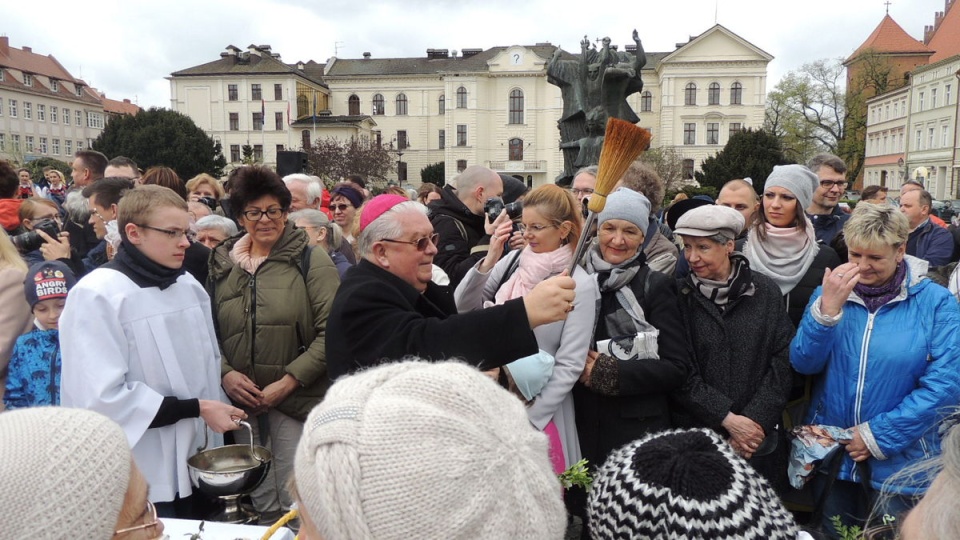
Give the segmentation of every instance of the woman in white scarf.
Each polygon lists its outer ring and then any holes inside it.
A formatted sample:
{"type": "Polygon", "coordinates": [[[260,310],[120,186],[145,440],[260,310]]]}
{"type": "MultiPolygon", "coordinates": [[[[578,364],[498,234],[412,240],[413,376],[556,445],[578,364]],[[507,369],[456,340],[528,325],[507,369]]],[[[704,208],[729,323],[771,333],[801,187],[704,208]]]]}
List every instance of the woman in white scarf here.
{"type": "Polygon", "coordinates": [[[765,183],[757,219],[752,226],[743,250],[752,270],[770,278],[779,286],[784,298],[787,310],[794,325],[798,325],[811,295],[822,280],[825,268],[832,268],[842,263],[833,248],[817,243],[813,226],[804,211],[810,204],[819,179],[812,171],[801,165],[775,166],[765,183]]]}

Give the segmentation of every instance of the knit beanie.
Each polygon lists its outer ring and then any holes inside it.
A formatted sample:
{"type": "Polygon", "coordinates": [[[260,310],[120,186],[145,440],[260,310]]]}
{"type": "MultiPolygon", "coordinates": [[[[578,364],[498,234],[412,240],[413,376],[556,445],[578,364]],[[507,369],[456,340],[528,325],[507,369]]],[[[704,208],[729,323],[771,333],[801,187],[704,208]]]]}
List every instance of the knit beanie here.
{"type": "Polygon", "coordinates": [[[781,187],[787,189],[795,196],[800,207],[797,211],[805,211],[812,203],[813,194],[819,184],[819,177],[804,165],[790,165],[774,166],[764,185],[764,189],[772,187],[781,187]]]}
{"type": "Polygon", "coordinates": [[[549,461],[547,436],[533,428],[520,401],[475,368],[454,362],[428,363],[419,360],[386,364],[338,380],[306,420],[295,458],[295,479],[303,510],[326,540],[402,539],[415,538],[458,539],[562,539],[567,523],[560,486],[549,461]]]}
{"type": "Polygon", "coordinates": [[[95,540],[112,538],[128,486],[131,469],[131,454],[125,434],[118,425],[103,415],[87,410],[56,407],[39,407],[10,411],[0,414],[0,478],[4,479],[0,493],[0,513],[3,531],[11,535],[42,539],[81,537],[95,540]]]}
{"type": "Polygon", "coordinates": [[[32,309],[38,302],[49,299],[60,298],[66,298],[68,292],[76,283],[76,278],[73,272],[64,264],[58,261],[44,261],[33,265],[29,268],[24,281],[25,298],[32,309]]]}
{"type": "Polygon", "coordinates": [[[716,433],[707,429],[660,431],[614,451],[596,475],[588,501],[589,535],[596,540],[653,538],[671,540],[710,538],[747,540],[774,539],[794,540],[798,533],[794,520],[783,507],[771,486],[716,433]]]}
{"type": "Polygon", "coordinates": [[[350,201],[355,208],[359,208],[363,203],[363,194],[351,186],[346,184],[337,184],[331,192],[331,199],[340,195],[350,201]]]}
{"type": "Polygon", "coordinates": [[[620,219],[628,221],[637,226],[645,233],[649,224],[649,217],[651,205],[646,196],[630,189],[621,187],[608,196],[602,212],[598,215],[598,224],[602,224],[611,219],[620,219]]]}

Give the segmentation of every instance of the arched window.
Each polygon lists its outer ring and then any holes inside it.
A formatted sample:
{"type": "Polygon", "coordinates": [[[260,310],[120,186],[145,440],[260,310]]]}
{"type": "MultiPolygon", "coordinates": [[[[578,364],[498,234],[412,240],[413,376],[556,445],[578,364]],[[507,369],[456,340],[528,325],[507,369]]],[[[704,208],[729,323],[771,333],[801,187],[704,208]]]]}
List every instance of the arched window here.
{"type": "Polygon", "coordinates": [[[303,150],[310,149],[311,147],[311,137],[310,130],[302,130],[301,135],[302,140],[301,141],[301,145],[303,150]]]}
{"type": "Polygon", "coordinates": [[[384,115],[384,97],[380,94],[375,94],[373,97],[373,115],[384,115]]]}
{"type": "Polygon", "coordinates": [[[442,93],[438,99],[438,106],[439,114],[441,115],[445,114],[445,97],[442,93]]]}
{"type": "Polygon", "coordinates": [[[348,114],[352,116],[360,115],[360,101],[359,97],[355,95],[351,95],[348,99],[348,114]]]}
{"type": "Polygon", "coordinates": [[[523,161],[523,143],[522,139],[518,138],[513,138],[509,140],[508,161],[523,161]]]}
{"type": "Polygon", "coordinates": [[[652,94],[648,91],[644,91],[641,95],[641,112],[648,112],[652,111],[652,94]]]}
{"type": "Polygon", "coordinates": [[[407,115],[407,99],[404,93],[399,93],[396,98],[396,115],[407,115]]]}
{"type": "Polygon", "coordinates": [[[697,88],[696,84],[691,82],[685,86],[685,105],[689,106],[696,105],[696,100],[697,88]]]}
{"type": "Polygon", "coordinates": [[[467,108],[467,91],[465,87],[462,86],[457,89],[457,104],[456,106],[458,109],[463,108],[467,108]]]}
{"type": "Polygon", "coordinates": [[[708,94],[708,105],[720,105],[720,87],[719,83],[714,82],[709,85],[708,94]]]}
{"type": "Polygon", "coordinates": [[[742,86],[738,81],[732,84],[730,91],[730,105],[738,105],[742,104],[742,86]]]}
{"type": "Polygon", "coordinates": [[[513,89],[509,95],[509,124],[524,124],[524,96],[522,90],[518,89],[513,89]]]}
{"type": "Polygon", "coordinates": [[[308,99],[305,95],[301,94],[297,96],[297,117],[299,118],[310,115],[310,111],[308,109],[308,99]]]}

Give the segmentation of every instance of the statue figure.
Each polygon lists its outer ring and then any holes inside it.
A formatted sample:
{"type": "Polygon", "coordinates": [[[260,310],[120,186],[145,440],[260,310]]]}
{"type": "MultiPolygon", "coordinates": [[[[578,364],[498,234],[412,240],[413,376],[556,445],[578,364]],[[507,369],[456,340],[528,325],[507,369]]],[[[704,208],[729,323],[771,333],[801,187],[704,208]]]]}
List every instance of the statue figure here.
{"type": "Polygon", "coordinates": [[[603,37],[599,52],[585,35],[581,43],[581,52],[578,58],[562,59],[563,52],[559,47],[547,65],[548,82],[560,87],[563,104],[563,110],[558,126],[561,136],[560,146],[564,157],[564,171],[557,180],[558,184],[569,185],[576,170],[598,162],[607,118],[613,117],[636,123],[639,119],[626,100],[629,95],[642,91],[641,70],[647,61],[637,30],[633,30],[633,39],[636,44],[636,53],[619,52],[610,48],[610,37],[603,37]]]}

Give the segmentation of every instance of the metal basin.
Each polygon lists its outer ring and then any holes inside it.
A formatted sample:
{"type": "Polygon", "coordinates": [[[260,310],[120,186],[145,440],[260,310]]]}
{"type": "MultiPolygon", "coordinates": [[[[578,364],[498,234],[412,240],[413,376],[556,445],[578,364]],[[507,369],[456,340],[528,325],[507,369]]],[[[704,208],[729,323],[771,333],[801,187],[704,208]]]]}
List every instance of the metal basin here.
{"type": "Polygon", "coordinates": [[[260,446],[236,444],[202,451],[187,460],[191,480],[194,486],[207,495],[215,497],[224,497],[247,494],[255,489],[265,478],[272,460],[272,452],[260,446]]]}

